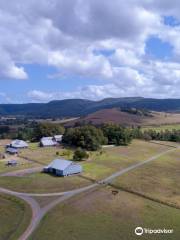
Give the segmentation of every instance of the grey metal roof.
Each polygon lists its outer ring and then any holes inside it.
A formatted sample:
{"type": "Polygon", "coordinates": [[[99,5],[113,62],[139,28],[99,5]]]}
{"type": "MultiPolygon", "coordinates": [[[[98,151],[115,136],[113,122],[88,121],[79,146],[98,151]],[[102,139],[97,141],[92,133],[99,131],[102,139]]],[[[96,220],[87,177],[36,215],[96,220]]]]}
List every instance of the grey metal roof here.
{"type": "Polygon", "coordinates": [[[9,160],[8,163],[13,164],[13,163],[17,163],[17,160],[9,160]]]}
{"type": "Polygon", "coordinates": [[[13,153],[17,153],[18,151],[18,149],[10,147],[9,147],[5,150],[8,152],[13,153]]]}
{"type": "Polygon", "coordinates": [[[56,159],[52,161],[47,167],[47,168],[51,168],[61,170],[63,171],[64,170],[74,162],[68,160],[62,159],[56,159]]]}

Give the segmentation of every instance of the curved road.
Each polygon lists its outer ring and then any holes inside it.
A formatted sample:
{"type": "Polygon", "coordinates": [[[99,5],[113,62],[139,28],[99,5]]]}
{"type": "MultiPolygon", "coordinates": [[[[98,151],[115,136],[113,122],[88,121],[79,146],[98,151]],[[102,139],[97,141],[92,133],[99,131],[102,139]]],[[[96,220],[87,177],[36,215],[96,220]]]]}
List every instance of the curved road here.
{"type": "Polygon", "coordinates": [[[140,167],[150,162],[155,160],[160,157],[166,154],[174,151],[178,149],[176,148],[172,148],[174,149],[167,150],[152,157],[142,162],[137,163],[130,166],[124,169],[120,170],[108,177],[98,182],[85,187],[65,192],[53,193],[46,193],[42,194],[32,193],[25,193],[13,191],[4,188],[0,188],[0,192],[1,192],[15,196],[20,198],[27,202],[31,207],[32,211],[32,218],[30,224],[26,230],[21,236],[18,240],[26,240],[31,235],[38,225],[44,215],[51,209],[59,203],[63,202],[68,199],[75,195],[102,185],[106,185],[113,181],[116,178],[132,170],[140,167]],[[58,196],[60,197],[51,202],[45,206],[46,207],[41,208],[35,199],[33,199],[34,196],[43,197],[58,196]]]}

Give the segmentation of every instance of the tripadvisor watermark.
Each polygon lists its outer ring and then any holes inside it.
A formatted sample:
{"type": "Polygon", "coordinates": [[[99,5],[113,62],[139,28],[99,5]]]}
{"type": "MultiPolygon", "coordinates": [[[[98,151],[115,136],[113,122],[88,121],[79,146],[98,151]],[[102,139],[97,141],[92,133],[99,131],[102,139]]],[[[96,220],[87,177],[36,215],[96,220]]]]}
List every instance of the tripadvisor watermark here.
{"type": "Polygon", "coordinates": [[[139,236],[143,235],[144,234],[171,234],[173,233],[173,229],[168,229],[164,228],[162,229],[158,228],[156,229],[144,228],[140,227],[136,227],[135,230],[135,234],[139,236]]]}

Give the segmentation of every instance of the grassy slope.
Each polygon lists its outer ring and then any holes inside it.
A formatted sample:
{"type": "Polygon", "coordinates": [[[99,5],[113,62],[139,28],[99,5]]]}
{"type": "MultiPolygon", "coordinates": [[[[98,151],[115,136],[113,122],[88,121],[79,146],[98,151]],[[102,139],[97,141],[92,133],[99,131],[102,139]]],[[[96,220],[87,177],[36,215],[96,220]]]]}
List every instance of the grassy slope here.
{"type": "Polygon", "coordinates": [[[43,165],[47,165],[48,164],[53,160],[56,158],[63,157],[67,159],[71,158],[72,156],[72,151],[63,149],[59,147],[49,147],[41,148],[36,144],[31,144],[29,148],[27,149],[21,150],[20,156],[25,157],[38,162],[43,165]],[[59,155],[56,154],[58,153],[59,155]]]}
{"type": "MultiPolygon", "coordinates": [[[[130,146],[126,147],[121,146],[121,147],[108,148],[104,149],[102,153],[96,152],[90,153],[90,157],[89,161],[81,163],[84,169],[82,176],[89,178],[93,180],[98,180],[110,175],[118,170],[122,169],[137,162],[142,161],[160,152],[167,150],[169,147],[162,145],[158,145],[151,143],[135,140],[130,146]]],[[[30,192],[50,192],[71,190],[74,188],[76,188],[90,184],[90,182],[78,176],[74,176],[63,178],[56,177],[41,173],[35,173],[37,174],[32,174],[22,177],[4,177],[0,178],[0,185],[17,191],[30,192]]],[[[33,151],[33,157],[40,158],[46,162],[49,158],[49,162],[53,159],[52,156],[57,150],[53,148],[39,148],[33,151]]],[[[30,151],[29,149],[24,151],[30,151]]],[[[66,150],[60,150],[63,151],[68,151],[66,150]]]]}
{"type": "Polygon", "coordinates": [[[126,174],[120,177],[114,181],[114,185],[132,190],[160,200],[180,206],[180,176],[179,172],[180,166],[180,151],[179,149],[174,152],[161,157],[158,160],[143,166],[140,168],[126,174]]]}
{"type": "Polygon", "coordinates": [[[64,240],[101,240],[99,239],[108,240],[135,240],[140,238],[135,236],[134,231],[135,227],[139,226],[153,228],[174,228],[174,234],[166,236],[158,235],[154,238],[154,236],[141,236],[141,239],[152,239],[161,240],[159,239],[177,240],[180,235],[180,211],[142,198],[129,193],[121,192],[115,196],[111,193],[112,188],[108,188],[99,190],[88,193],[76,197],[70,200],[63,205],[60,205],[55,208],[48,214],[44,218],[35,232],[29,240],[55,240],[59,239],[64,240]]]}
{"type": "Polygon", "coordinates": [[[3,195],[5,194],[0,194],[0,211],[1,215],[0,220],[0,239],[3,240],[7,240],[5,239],[12,240],[17,240],[18,238],[26,228],[29,223],[31,216],[31,211],[29,207],[26,203],[21,200],[11,196],[3,195]]]}
{"type": "Polygon", "coordinates": [[[95,179],[101,179],[106,176],[116,171],[124,168],[138,162],[145,160],[154,155],[164,151],[168,149],[170,147],[162,145],[157,145],[153,143],[146,142],[144,141],[134,140],[132,144],[126,147],[126,146],[115,147],[113,148],[108,148],[104,149],[102,153],[99,152],[91,153],[90,158],[92,160],[82,163],[84,168],[84,170],[83,175],[90,178],[95,179]]]}

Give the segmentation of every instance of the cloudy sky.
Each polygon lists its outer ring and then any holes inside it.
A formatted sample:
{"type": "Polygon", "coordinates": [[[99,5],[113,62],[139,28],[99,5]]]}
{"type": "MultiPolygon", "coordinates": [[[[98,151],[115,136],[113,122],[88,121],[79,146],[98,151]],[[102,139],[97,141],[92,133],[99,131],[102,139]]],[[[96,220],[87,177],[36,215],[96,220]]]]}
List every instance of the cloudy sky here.
{"type": "Polygon", "coordinates": [[[165,98],[170,97],[180,99],[180,0],[114,0],[110,1],[98,0],[0,0],[0,103],[45,102],[55,99],[74,98],[101,99],[108,97],[140,96],[147,97],[165,98]]]}

